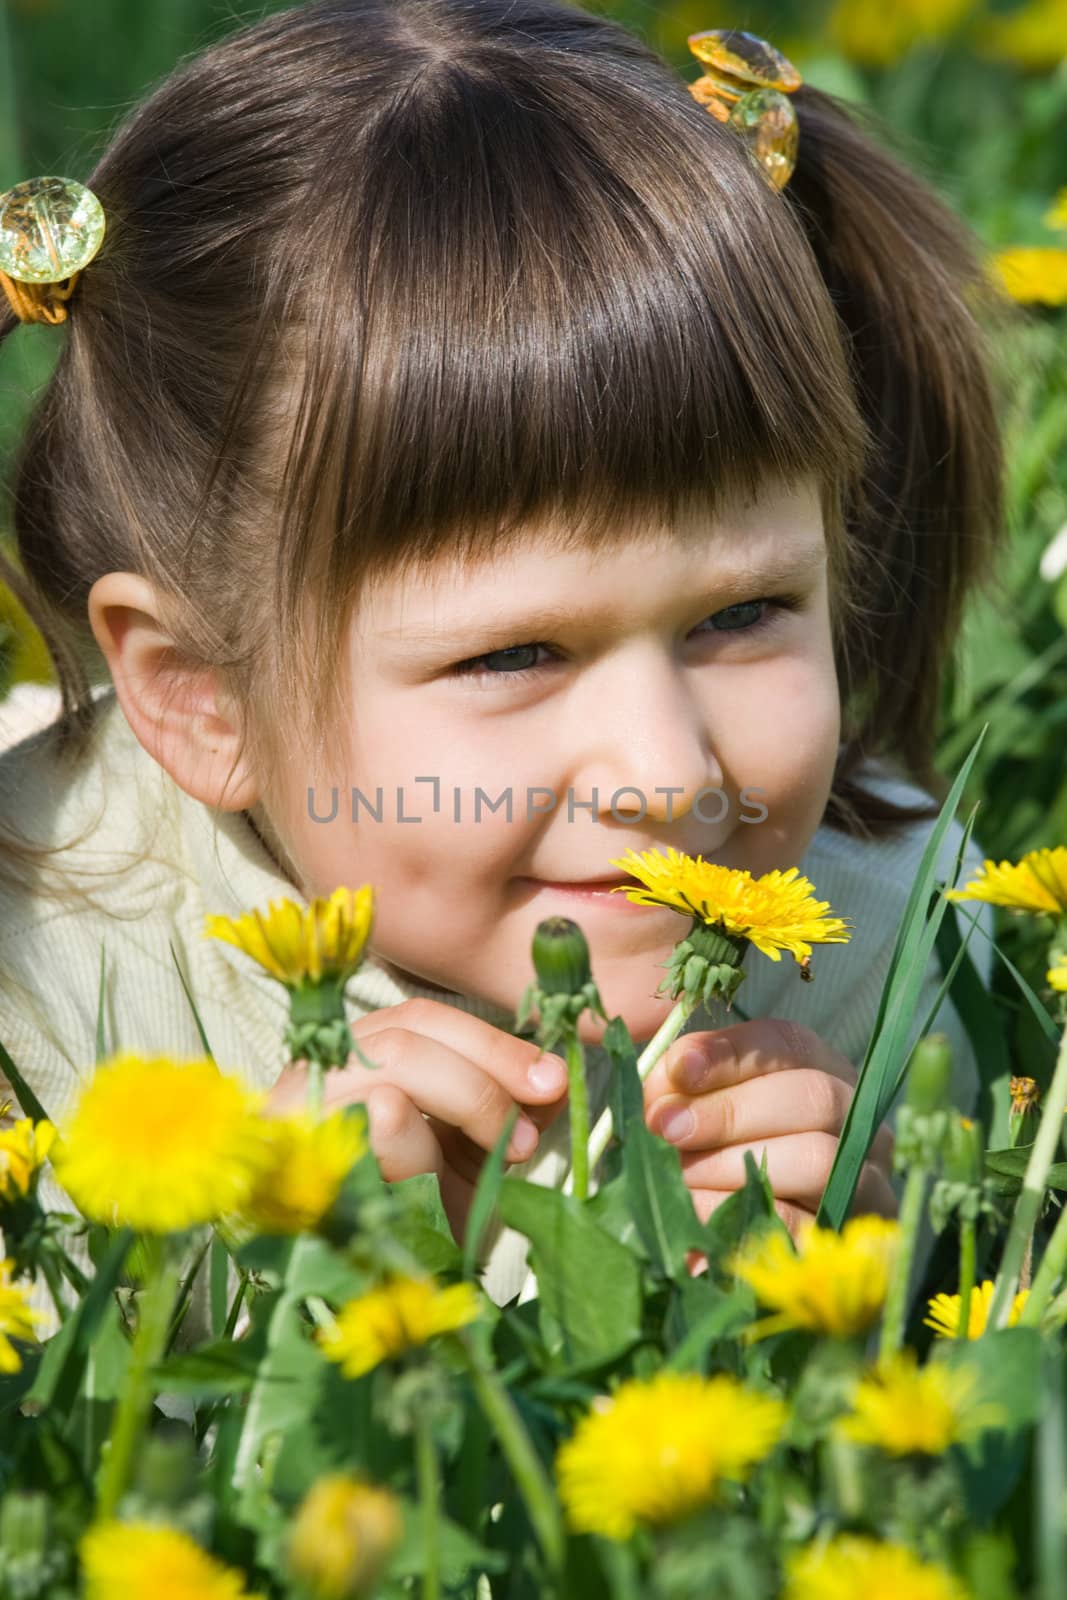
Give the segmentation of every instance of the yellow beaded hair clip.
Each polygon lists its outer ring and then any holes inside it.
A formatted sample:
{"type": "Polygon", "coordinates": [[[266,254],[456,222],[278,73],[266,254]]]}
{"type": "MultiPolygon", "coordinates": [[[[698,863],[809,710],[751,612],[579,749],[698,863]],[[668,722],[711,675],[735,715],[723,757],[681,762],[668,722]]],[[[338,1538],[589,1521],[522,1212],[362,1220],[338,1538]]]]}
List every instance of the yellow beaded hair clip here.
{"type": "Polygon", "coordinates": [[[688,36],[688,48],[705,68],[705,74],[687,86],[695,98],[717,119],[741,133],[777,190],[785,187],[795,168],[798,144],[798,124],[795,110],[789,98],[803,82],[795,67],[769,43],[749,33],[732,30],[710,30],[688,36]]]}
{"type": "Polygon", "coordinates": [[[95,257],[105,234],[105,216],[99,201],[90,190],[73,180],[49,176],[24,181],[0,196],[0,284],[15,315],[23,322],[62,323],[68,316],[66,303],[75,289],[81,270],[95,257]]]}

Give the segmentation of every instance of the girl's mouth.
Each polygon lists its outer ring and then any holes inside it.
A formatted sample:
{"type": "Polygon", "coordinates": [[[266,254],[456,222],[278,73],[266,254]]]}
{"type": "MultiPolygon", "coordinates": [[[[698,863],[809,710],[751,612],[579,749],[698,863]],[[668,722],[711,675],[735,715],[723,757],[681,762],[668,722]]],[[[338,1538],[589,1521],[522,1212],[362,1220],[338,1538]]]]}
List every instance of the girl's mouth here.
{"type": "Polygon", "coordinates": [[[639,887],[635,879],[622,875],[615,877],[577,881],[554,881],[529,878],[521,880],[537,892],[564,897],[589,907],[594,906],[608,910],[634,913],[650,909],[634,902],[626,894],[611,891],[626,886],[639,887]]]}

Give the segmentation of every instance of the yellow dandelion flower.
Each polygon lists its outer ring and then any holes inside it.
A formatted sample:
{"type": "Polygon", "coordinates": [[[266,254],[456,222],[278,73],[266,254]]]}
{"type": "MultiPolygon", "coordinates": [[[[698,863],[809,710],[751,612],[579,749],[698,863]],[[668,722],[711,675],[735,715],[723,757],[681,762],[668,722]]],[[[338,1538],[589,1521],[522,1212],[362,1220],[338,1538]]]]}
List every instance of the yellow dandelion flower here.
{"type": "Polygon", "coordinates": [[[22,1118],[9,1129],[0,1130],[0,1201],[12,1202],[29,1193],[36,1172],[48,1158],[56,1137],[56,1130],[49,1121],[41,1121],[35,1125],[31,1118],[22,1118]]]}
{"type": "Polygon", "coordinates": [[[342,1307],[333,1326],[319,1329],[316,1336],[326,1358],[340,1364],[344,1376],[355,1379],[380,1364],[424,1344],[437,1335],[455,1330],[475,1320],[481,1314],[481,1301],[476,1287],[466,1282],[442,1288],[431,1278],[415,1278],[397,1275],[342,1307]]]}
{"type": "MultiPolygon", "coordinates": [[[[928,1300],[929,1314],[924,1320],[924,1325],[934,1329],[936,1336],[943,1339],[958,1338],[960,1315],[960,1295],[941,1293],[928,1300]]],[[[967,1339],[976,1339],[985,1332],[995,1285],[991,1279],[973,1286],[969,1302],[967,1339]]],[[[1016,1326],[1029,1295],[1029,1289],[1022,1289],[1015,1295],[1007,1326],[1016,1326]]]]}
{"type": "Polygon", "coordinates": [[[10,1281],[14,1263],[10,1259],[0,1260],[0,1373],[13,1373],[21,1370],[22,1360],[13,1343],[13,1339],[29,1342],[36,1340],[35,1324],[43,1320],[45,1314],[30,1307],[27,1289],[10,1281]]]}
{"type": "Polygon", "coordinates": [[[1067,230],[1067,187],[1060,189],[1054,198],[1052,205],[1043,218],[1044,226],[1054,230],[1067,230]]]}
{"type": "Polygon", "coordinates": [[[41,634],[18,599],[7,585],[0,583],[0,638],[8,627],[12,635],[5,644],[5,651],[10,653],[10,674],[13,685],[28,682],[50,685],[54,683],[55,675],[50,652],[41,634]]]}
{"type": "Polygon", "coordinates": [[[846,58],[862,65],[884,68],[895,64],[916,44],[940,39],[951,32],[973,8],[974,0],[899,0],[892,6],[886,6],[882,0],[839,0],[828,20],[829,39],[846,58]]]}
{"type": "Polygon", "coordinates": [[[1045,979],[1053,990],[1062,993],[1067,993],[1067,952],[1060,952],[1048,970],[1045,979]]]}
{"type": "Polygon", "coordinates": [[[1067,0],[1031,0],[1008,14],[986,18],[979,31],[976,41],[982,52],[1013,63],[1027,70],[1039,71],[1054,70],[1067,54],[1067,0]]]}
{"type": "Polygon", "coordinates": [[[572,1528],[620,1541],[628,1539],[639,1523],[660,1525],[677,1521],[714,1500],[724,1479],[741,1480],[774,1449],[786,1421],[788,1407],[777,1397],[753,1391],[732,1376],[661,1372],[649,1380],[626,1381],[611,1395],[595,1403],[557,1453],[556,1468],[560,1495],[572,1528]]]}
{"type": "Polygon", "coordinates": [[[990,261],[993,275],[999,287],[1018,303],[1057,306],[1067,303],[1067,250],[1057,246],[1019,246],[996,252],[990,261]]]}
{"type": "Polygon", "coordinates": [[[266,1145],[266,1159],[242,1208],[242,1215],[262,1233],[289,1234],[312,1230],[335,1204],[346,1175],[368,1149],[364,1129],[358,1118],[338,1112],[318,1122],[306,1114],[287,1118],[262,1118],[261,1135],[266,1145]]]}
{"type": "Polygon", "coordinates": [[[728,868],[669,849],[665,852],[650,850],[639,854],[634,851],[610,863],[637,878],[643,886],[620,885],[610,892],[625,892],[634,903],[667,906],[724,932],[729,937],[748,941],[776,962],[784,949],[800,962],[810,957],[812,943],[847,943],[851,935],[846,921],[830,916],[828,903],[815,900],[813,884],[794,867],[784,872],[774,870],[754,879],[749,871],[728,868]]]}
{"type": "Polygon", "coordinates": [[[1055,916],[1067,915],[1067,847],[1057,846],[1028,852],[1017,865],[1005,860],[998,865],[988,858],[978,873],[964,888],[945,891],[947,899],[954,901],[983,901],[1008,908],[1055,916]]]}
{"type": "Polygon", "coordinates": [[[1005,1420],[1002,1409],[978,1402],[978,1379],[974,1370],[933,1362],[920,1369],[915,1351],[906,1348],[879,1365],[854,1387],[851,1413],[839,1419],[835,1427],[847,1439],[877,1447],[890,1455],[943,1454],[949,1447],[1005,1420]]]}
{"type": "Polygon", "coordinates": [[[332,1474],[315,1482],[296,1514],[289,1536],[288,1560],[293,1576],[307,1586],[318,1600],[347,1600],[371,1590],[378,1582],[387,1559],[401,1537],[402,1523],[399,1502],[392,1493],[346,1474],[332,1474]]]}
{"type": "Polygon", "coordinates": [[[209,1059],[180,1062],[167,1057],[148,1059],[126,1052],[100,1067],[84,1089],[53,1153],[57,1177],[87,1217],[111,1225],[125,1225],[152,1233],[178,1232],[241,1209],[265,1152],[255,1113],[260,1101],[232,1077],[224,1076],[209,1059]]]}
{"type": "Polygon", "coordinates": [[[809,1223],[802,1232],[797,1247],[783,1234],[768,1231],[743,1244],[729,1263],[732,1270],[751,1286],[762,1303],[775,1309],[776,1314],[752,1326],[746,1337],[758,1338],[787,1329],[804,1329],[846,1337],[870,1327],[882,1310],[899,1244],[899,1224],[892,1220],[865,1214],[847,1221],[841,1233],[809,1223]]]}
{"type": "Polygon", "coordinates": [[[858,1594],[865,1600],[969,1600],[967,1590],[953,1574],[941,1566],[922,1560],[905,1547],[857,1535],[842,1535],[821,1545],[812,1545],[786,1558],[786,1586],[781,1600],[854,1600],[858,1594]]]}
{"type": "Polygon", "coordinates": [[[267,913],[255,909],[235,919],[210,913],[205,920],[205,934],[225,941],[244,951],[272,976],[288,986],[349,977],[361,963],[374,919],[373,886],[365,885],[358,890],[340,887],[327,898],[313,898],[307,907],[288,899],[270,902],[267,913]]]}
{"type": "Polygon", "coordinates": [[[104,1521],[93,1526],[82,1538],[79,1549],[85,1585],[84,1600],[200,1600],[256,1600],[246,1588],[244,1574],[219,1562],[186,1534],[168,1526],[144,1522],[104,1521]]]}

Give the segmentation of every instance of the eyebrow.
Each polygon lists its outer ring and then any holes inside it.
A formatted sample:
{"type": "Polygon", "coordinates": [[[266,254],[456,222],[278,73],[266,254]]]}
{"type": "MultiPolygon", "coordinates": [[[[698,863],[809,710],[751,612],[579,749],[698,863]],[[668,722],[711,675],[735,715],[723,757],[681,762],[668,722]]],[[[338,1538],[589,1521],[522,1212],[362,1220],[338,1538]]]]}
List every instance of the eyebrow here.
{"type": "MultiPolygon", "coordinates": [[[[573,605],[543,607],[510,617],[501,614],[455,620],[455,624],[432,628],[414,627],[382,630],[378,638],[418,645],[447,645],[450,639],[477,631],[479,643],[489,650],[514,642],[517,638],[532,639],[562,626],[589,625],[594,621],[595,613],[583,613],[573,605]]],[[[826,565],[827,551],[823,544],[789,552],[776,551],[763,562],[734,568],[717,575],[712,585],[700,588],[706,594],[729,594],[760,587],[771,589],[791,583],[803,583],[813,578],[826,565]]]]}

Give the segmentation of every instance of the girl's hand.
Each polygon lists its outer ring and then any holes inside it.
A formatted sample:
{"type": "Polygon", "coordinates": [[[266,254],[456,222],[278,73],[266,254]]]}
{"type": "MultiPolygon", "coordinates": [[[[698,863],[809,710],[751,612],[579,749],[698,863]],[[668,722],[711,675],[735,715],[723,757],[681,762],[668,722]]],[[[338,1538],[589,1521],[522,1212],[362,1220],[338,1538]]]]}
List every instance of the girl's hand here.
{"type": "MultiPolygon", "coordinates": [[[[644,1085],[647,1126],[678,1146],[684,1175],[702,1222],[744,1182],[744,1151],[750,1148],[758,1164],[766,1148],[768,1180],[775,1195],[775,1209],[794,1238],[800,1225],[814,1217],[834,1159],[840,1133],[858,1075],[852,1064],[811,1030],[787,1020],[766,1018],[678,1038],[654,1067],[644,1085]]],[[[875,1136],[856,1188],[851,1211],[895,1217],[898,1202],[890,1183],[894,1138],[884,1122],[875,1136]]]]}
{"type": "MultiPolygon", "coordinates": [[[[426,1172],[437,1172],[444,1206],[455,1236],[461,1239],[475,1184],[486,1153],[493,1148],[510,1111],[517,1104],[521,1109],[507,1151],[509,1162],[527,1161],[537,1149],[540,1132],[555,1119],[566,1100],[567,1076],[564,1061],[448,1004],[420,997],[372,1012],[352,1025],[352,1033],[377,1070],[368,1069],[353,1055],[346,1067],[324,1073],[323,1107],[327,1111],[358,1103],[367,1104],[369,1141],[387,1182],[426,1172]]],[[[300,1110],[305,1103],[307,1065],[300,1061],[284,1069],[268,1096],[267,1111],[284,1115],[300,1110]]]]}

